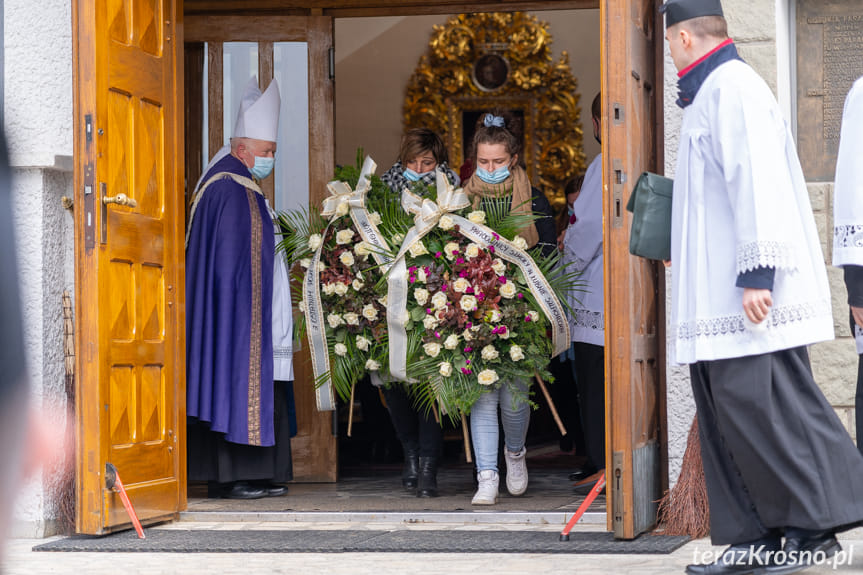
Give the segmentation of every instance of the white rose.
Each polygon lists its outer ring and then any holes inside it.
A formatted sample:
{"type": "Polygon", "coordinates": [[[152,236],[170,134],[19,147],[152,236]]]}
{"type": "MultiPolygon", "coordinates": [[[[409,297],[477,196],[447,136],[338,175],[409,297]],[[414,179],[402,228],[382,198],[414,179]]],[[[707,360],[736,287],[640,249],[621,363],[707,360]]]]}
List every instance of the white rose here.
{"type": "Polygon", "coordinates": [[[424,352],[429,356],[434,358],[438,356],[440,352],[441,348],[440,344],[436,342],[431,342],[423,345],[424,352]]]}
{"type": "Polygon", "coordinates": [[[369,249],[369,244],[364,241],[360,241],[354,248],[354,253],[359,257],[363,257],[367,256],[371,253],[369,249]]]}
{"type": "Polygon", "coordinates": [[[353,312],[348,312],[343,315],[343,318],[348,325],[359,325],[359,315],[353,312]]]}
{"type": "Polygon", "coordinates": [[[347,294],[348,290],[348,286],[342,282],[336,282],[334,289],[335,294],[339,296],[343,296],[347,294]]]}
{"type": "Polygon", "coordinates": [[[345,229],[339,231],[336,235],[336,243],[341,245],[350,243],[353,241],[353,237],[355,233],[352,229],[345,229]]]}
{"type": "Polygon", "coordinates": [[[459,293],[464,293],[469,286],[470,288],[470,283],[467,279],[463,278],[457,278],[453,284],[453,290],[459,293]]]}
{"type": "Polygon", "coordinates": [[[368,214],[369,221],[373,224],[376,225],[380,225],[382,220],[380,214],[376,212],[372,212],[368,214]]]}
{"type": "Polygon", "coordinates": [[[321,273],[327,269],[327,267],[323,261],[319,260],[316,267],[319,274],[320,273],[321,273]]]}
{"type": "Polygon", "coordinates": [[[301,267],[307,269],[310,267],[311,263],[311,259],[309,258],[303,258],[300,262],[301,267]]]}
{"type": "Polygon", "coordinates": [[[355,291],[360,291],[364,286],[364,282],[358,279],[354,279],[352,283],[352,286],[355,291]]]}
{"type": "Polygon", "coordinates": [[[423,288],[418,288],[414,290],[414,295],[415,299],[420,306],[425,306],[428,301],[429,297],[429,291],[423,288]]]}
{"type": "Polygon", "coordinates": [[[305,308],[306,308],[304,300],[300,300],[298,304],[299,311],[301,312],[305,312],[305,308]]]}
{"type": "Polygon", "coordinates": [[[308,242],[309,248],[312,250],[316,250],[322,243],[322,236],[319,234],[313,234],[309,237],[308,242]]]}
{"type": "Polygon", "coordinates": [[[468,342],[474,339],[472,334],[469,329],[465,329],[462,334],[462,338],[467,342],[468,342]]]}
{"type": "Polygon", "coordinates": [[[482,359],[486,361],[490,361],[499,358],[499,352],[495,349],[493,345],[486,345],[481,351],[481,355],[482,359]]]}
{"type": "Polygon", "coordinates": [[[486,216],[485,212],[481,210],[476,210],[478,211],[473,211],[468,214],[468,218],[472,223],[481,224],[485,223],[486,216]]]}
{"type": "Polygon", "coordinates": [[[449,350],[453,350],[457,348],[459,343],[459,337],[455,334],[450,334],[444,342],[444,347],[449,350]]]}
{"type": "Polygon", "coordinates": [[[371,345],[371,341],[365,337],[361,335],[356,338],[356,346],[359,350],[364,351],[368,351],[371,345]]]}
{"type": "Polygon", "coordinates": [[[348,214],[350,208],[347,202],[341,202],[337,207],[336,211],[336,215],[340,217],[348,214]]]}
{"type": "Polygon", "coordinates": [[[511,360],[516,362],[524,359],[524,355],[522,347],[518,345],[514,345],[509,349],[509,353],[511,360]]]}
{"type": "Polygon", "coordinates": [[[412,257],[418,257],[425,254],[429,253],[422,241],[416,241],[409,247],[409,252],[412,257]]]}
{"type": "Polygon", "coordinates": [[[423,325],[426,330],[432,330],[436,328],[439,322],[433,315],[426,315],[423,321],[423,325]]]}
{"type": "Polygon", "coordinates": [[[460,303],[462,310],[469,312],[477,309],[477,301],[475,297],[471,295],[466,295],[461,298],[460,303]]]}
{"type": "Polygon", "coordinates": [[[333,295],[333,294],[335,290],[335,284],[331,283],[330,283],[322,285],[322,290],[325,295],[333,295]]]}
{"type": "Polygon", "coordinates": [[[539,321],[540,317],[537,311],[532,310],[528,312],[528,317],[530,317],[530,321],[533,322],[539,321]]]}
{"type": "Polygon", "coordinates": [[[488,318],[490,322],[495,323],[500,322],[502,318],[502,314],[499,310],[495,309],[493,309],[489,314],[488,318]]]}
{"type": "Polygon", "coordinates": [[[334,347],[334,351],[336,355],[341,356],[346,356],[348,351],[346,346],[344,344],[340,343],[336,343],[334,347]]]}
{"type": "Polygon", "coordinates": [[[452,364],[448,362],[441,362],[439,366],[439,372],[442,376],[447,377],[451,377],[453,370],[452,364]]]}
{"type": "Polygon", "coordinates": [[[404,240],[404,235],[400,233],[397,233],[392,236],[392,240],[395,244],[400,245],[404,240]]]}
{"type": "Polygon", "coordinates": [[[500,289],[500,295],[505,298],[512,299],[517,294],[517,289],[514,283],[508,280],[500,289]]]}
{"type": "Polygon", "coordinates": [[[470,243],[466,248],[465,252],[466,256],[470,259],[477,257],[479,254],[480,246],[474,243],[470,243]]]}
{"type": "Polygon", "coordinates": [[[365,365],[366,370],[375,371],[379,370],[381,366],[380,366],[379,362],[376,361],[372,359],[368,359],[365,365]]]}
{"type": "Polygon", "coordinates": [[[447,215],[442,215],[439,221],[438,225],[441,229],[446,230],[452,229],[454,226],[454,222],[451,216],[447,215]]]}
{"type": "Polygon", "coordinates": [[[448,242],[444,247],[444,252],[448,259],[452,260],[455,259],[455,253],[459,251],[459,244],[452,242],[448,242]]]}
{"type": "Polygon", "coordinates": [[[336,314],[329,314],[327,317],[328,324],[334,329],[338,327],[344,323],[343,319],[340,315],[336,314]]]}
{"type": "Polygon", "coordinates": [[[426,273],[424,268],[419,268],[417,271],[417,281],[422,283],[426,283],[427,281],[427,273],[426,273]]]}
{"type": "Polygon", "coordinates": [[[527,242],[522,236],[518,235],[512,241],[514,246],[522,250],[526,250],[528,246],[527,242]]]}
{"type": "Polygon", "coordinates": [[[491,267],[499,276],[504,274],[506,270],[506,264],[498,258],[493,259],[491,267]]]}
{"type": "Polygon", "coordinates": [[[490,369],[482,370],[478,375],[478,382],[482,385],[488,386],[493,384],[499,379],[498,375],[495,371],[490,369]]]}
{"type": "Polygon", "coordinates": [[[371,304],[367,304],[362,308],[362,313],[363,317],[370,321],[376,320],[378,316],[378,310],[371,304]]]}
{"type": "Polygon", "coordinates": [[[444,292],[436,292],[431,299],[431,303],[435,309],[445,309],[448,299],[444,292]]]}
{"type": "Polygon", "coordinates": [[[378,303],[384,307],[388,306],[387,305],[387,295],[385,295],[380,298],[377,299],[378,303]]]}

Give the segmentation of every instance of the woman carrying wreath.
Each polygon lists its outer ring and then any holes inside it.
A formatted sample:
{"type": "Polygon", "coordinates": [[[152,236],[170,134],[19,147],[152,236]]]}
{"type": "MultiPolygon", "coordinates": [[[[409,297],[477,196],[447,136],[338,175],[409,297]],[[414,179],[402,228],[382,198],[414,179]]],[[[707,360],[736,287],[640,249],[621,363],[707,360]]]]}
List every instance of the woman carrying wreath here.
{"type": "MultiPolygon", "coordinates": [[[[418,408],[401,383],[394,382],[385,385],[377,372],[372,372],[372,383],[377,386],[382,386],[389,414],[404,452],[404,465],[402,475],[403,486],[410,490],[416,489],[418,497],[438,497],[436,477],[438,464],[443,442],[441,425],[436,421],[432,411],[418,408]]],[[[404,189],[411,189],[416,182],[434,185],[436,168],[441,167],[454,186],[458,186],[460,179],[447,165],[447,151],[441,138],[431,130],[419,128],[407,131],[402,137],[398,160],[381,178],[395,195],[400,195],[404,189]]]]}
{"type": "MultiPolygon", "coordinates": [[[[476,210],[484,210],[497,198],[511,198],[511,208],[513,212],[539,213],[544,215],[520,231],[520,236],[526,240],[528,249],[539,246],[544,256],[556,250],[555,225],[550,205],[543,193],[532,186],[526,172],[519,163],[521,128],[517,119],[507,111],[494,110],[480,115],[472,143],[472,157],[476,170],[463,187],[476,210]]],[[[477,465],[478,489],[472,500],[473,505],[492,505],[496,503],[499,489],[498,456],[498,406],[500,410],[504,433],[507,491],[516,497],[526,491],[528,483],[525,442],[530,416],[528,380],[517,380],[513,382],[502,382],[495,388],[481,395],[471,408],[470,426],[477,465]]]]}

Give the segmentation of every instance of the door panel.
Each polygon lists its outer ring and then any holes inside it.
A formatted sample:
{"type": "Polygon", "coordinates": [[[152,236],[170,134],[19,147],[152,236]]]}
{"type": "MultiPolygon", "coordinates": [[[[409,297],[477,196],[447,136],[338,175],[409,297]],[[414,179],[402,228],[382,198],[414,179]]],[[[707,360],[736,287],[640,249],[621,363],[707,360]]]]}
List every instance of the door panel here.
{"type": "Polygon", "coordinates": [[[603,161],[605,208],[606,381],[607,449],[609,498],[608,527],[619,538],[631,539],[652,527],[656,520],[656,503],[661,493],[664,434],[660,412],[663,393],[660,376],[660,322],[665,320],[658,307],[659,281],[665,278],[657,264],[628,254],[630,215],[624,208],[635,181],[642,171],[657,171],[656,136],[661,119],[657,114],[657,91],[661,96],[661,64],[657,65],[662,39],[662,27],[654,0],[604,0],[602,7],[603,161]]]}
{"type": "Polygon", "coordinates": [[[76,295],[78,360],[78,502],[77,531],[96,535],[129,526],[130,520],[117,495],[105,486],[105,465],[111,462],[117,469],[142,522],[169,519],[185,506],[184,403],[183,257],[182,144],[182,109],[176,105],[182,90],[180,55],[181,7],[177,0],[77,0],[74,7],[75,46],[76,192],[76,235],[76,295]]]}

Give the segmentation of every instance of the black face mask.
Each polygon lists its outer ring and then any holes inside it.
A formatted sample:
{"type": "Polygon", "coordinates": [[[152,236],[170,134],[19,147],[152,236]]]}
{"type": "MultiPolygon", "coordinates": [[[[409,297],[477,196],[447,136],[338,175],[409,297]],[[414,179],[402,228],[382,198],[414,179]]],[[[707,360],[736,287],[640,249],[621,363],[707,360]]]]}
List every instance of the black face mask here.
{"type": "Polygon", "coordinates": [[[598,135],[594,134],[594,138],[598,144],[599,142],[600,146],[602,142],[601,141],[600,137],[598,135]]]}

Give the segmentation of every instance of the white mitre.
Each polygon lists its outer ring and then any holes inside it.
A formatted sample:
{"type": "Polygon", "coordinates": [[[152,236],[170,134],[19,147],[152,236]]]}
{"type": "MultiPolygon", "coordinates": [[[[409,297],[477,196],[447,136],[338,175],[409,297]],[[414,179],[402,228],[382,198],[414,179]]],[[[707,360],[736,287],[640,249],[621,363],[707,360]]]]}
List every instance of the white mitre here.
{"type": "Polygon", "coordinates": [[[277,142],[280,106],[280,94],[277,81],[273,79],[266,90],[262,94],[258,86],[257,78],[253,76],[249,81],[243,94],[233,132],[233,137],[241,137],[273,142],[277,142]]]}

